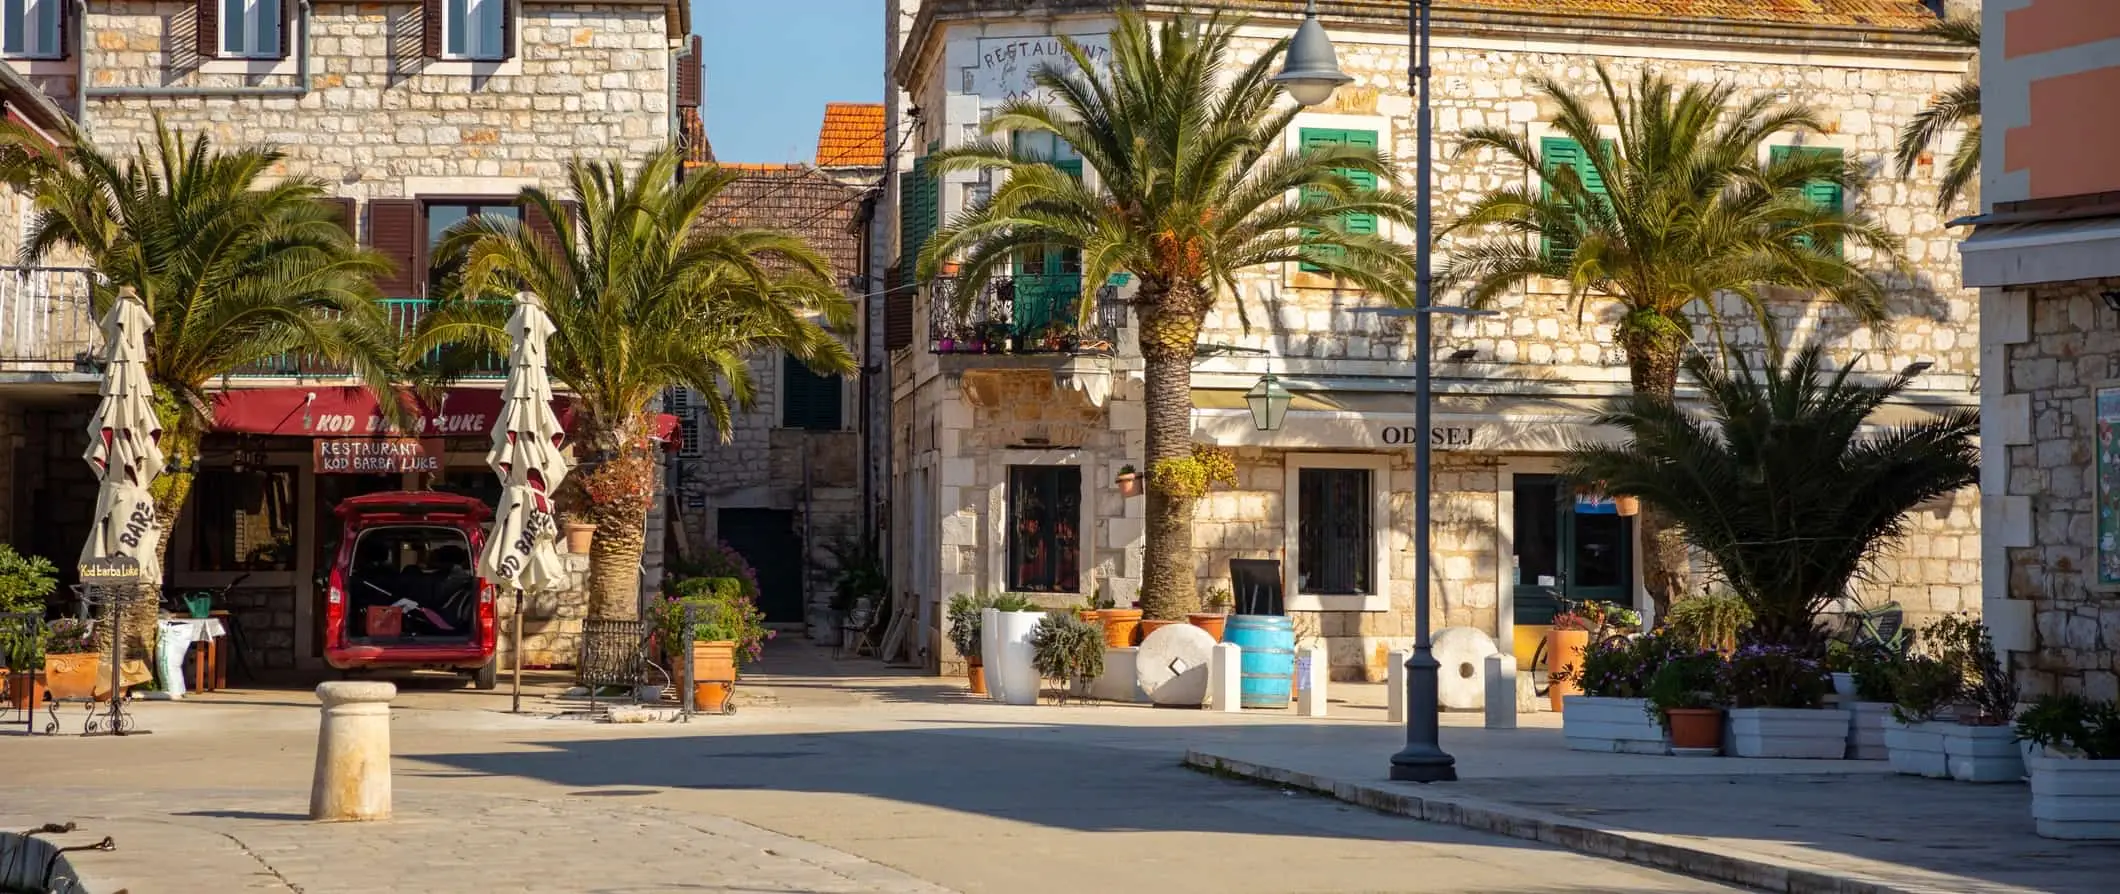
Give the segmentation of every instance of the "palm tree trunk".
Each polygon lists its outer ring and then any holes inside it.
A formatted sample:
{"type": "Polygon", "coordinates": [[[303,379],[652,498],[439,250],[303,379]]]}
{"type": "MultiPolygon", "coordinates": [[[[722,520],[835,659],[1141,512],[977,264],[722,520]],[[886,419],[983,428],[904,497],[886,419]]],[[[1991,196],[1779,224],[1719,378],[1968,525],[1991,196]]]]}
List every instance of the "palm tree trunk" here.
{"type": "MultiPolygon", "coordinates": [[[[1159,461],[1188,458],[1192,450],[1190,376],[1201,320],[1193,299],[1174,293],[1163,296],[1144,296],[1139,308],[1145,383],[1145,468],[1152,470],[1159,461]]],[[[1147,494],[1144,566],[1140,605],[1147,619],[1178,620],[1199,609],[1192,538],[1195,499],[1167,494],[1151,485],[1147,494]]]]}
{"type": "MultiPolygon", "coordinates": [[[[1644,503],[1639,519],[1643,559],[1643,585],[1651,599],[1655,617],[1660,620],[1666,617],[1673,602],[1684,595],[1687,585],[1688,551],[1674,520],[1662,508],[1644,503]]],[[[1674,339],[1644,336],[1622,339],[1629,361],[1631,386],[1636,393],[1673,399],[1684,342],[1674,339]]]]}
{"type": "Polygon", "coordinates": [[[584,483],[590,499],[589,513],[596,526],[590,554],[589,618],[600,620],[633,620],[639,617],[640,565],[645,545],[645,523],[654,489],[654,463],[645,440],[620,438],[621,445],[609,458],[589,472],[584,483]]]}

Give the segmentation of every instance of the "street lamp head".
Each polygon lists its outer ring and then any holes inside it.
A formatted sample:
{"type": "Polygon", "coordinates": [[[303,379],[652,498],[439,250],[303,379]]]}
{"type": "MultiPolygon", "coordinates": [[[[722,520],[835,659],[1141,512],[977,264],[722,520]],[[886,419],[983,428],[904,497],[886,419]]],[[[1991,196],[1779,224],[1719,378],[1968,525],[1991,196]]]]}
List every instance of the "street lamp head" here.
{"type": "Polygon", "coordinates": [[[1272,79],[1283,87],[1294,100],[1305,107],[1319,105],[1330,99],[1337,88],[1354,80],[1337,65],[1335,49],[1312,8],[1288,45],[1282,71],[1272,79]]]}
{"type": "Polygon", "coordinates": [[[1279,431],[1294,395],[1280,385],[1276,377],[1269,371],[1245,394],[1257,431],[1279,431]]]}

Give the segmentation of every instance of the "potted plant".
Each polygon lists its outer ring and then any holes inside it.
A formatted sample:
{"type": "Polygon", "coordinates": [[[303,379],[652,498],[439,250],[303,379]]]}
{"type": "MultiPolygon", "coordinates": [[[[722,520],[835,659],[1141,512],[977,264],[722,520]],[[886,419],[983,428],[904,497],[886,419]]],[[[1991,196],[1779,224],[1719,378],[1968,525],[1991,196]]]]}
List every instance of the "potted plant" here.
{"type": "Polygon", "coordinates": [[[1913,654],[1903,661],[1893,673],[1891,715],[1885,722],[1884,738],[1890,763],[1896,773],[1946,779],[1950,774],[1944,748],[1945,725],[1937,720],[1958,696],[1963,684],[1959,672],[1941,660],[1926,654],[1913,654]]]}
{"type": "Polygon", "coordinates": [[[763,625],[764,617],[737,578],[689,578],[676,585],[676,597],[664,600],[654,610],[655,629],[674,668],[687,659],[692,664],[694,710],[724,714],[730,693],[744,663],[760,658],[763,644],[776,634],[763,625]]]}
{"type": "Polygon", "coordinates": [[[2037,834],[2045,838],[2109,840],[2120,839],[2120,706],[2071,694],[2043,696],[2032,703],[2016,721],[2015,734],[2033,747],[2026,761],[2031,781],[2033,817],[2037,834]]]}
{"type": "Polygon", "coordinates": [[[1208,632],[1216,642],[1222,642],[1230,609],[1233,605],[1233,595],[1227,587],[1214,586],[1202,598],[1203,611],[1188,614],[1188,622],[1208,632]]]}
{"type": "Polygon", "coordinates": [[[57,569],[50,561],[41,556],[23,556],[7,545],[0,543],[0,614],[28,614],[42,616],[46,609],[46,599],[57,588],[57,569]]]}
{"type": "Polygon", "coordinates": [[[1954,723],[1945,724],[1945,754],[1950,777],[1959,781],[1982,783],[2013,783],[2025,778],[2024,754],[2010,725],[2016,709],[2015,685],[1992,645],[1986,626],[1969,615],[1960,614],[1944,617],[1922,632],[1920,640],[1929,643],[1938,656],[1956,671],[1961,681],[1954,723]]]}
{"type": "Polygon", "coordinates": [[[1673,604],[1664,620],[1675,634],[1694,648],[1714,649],[1727,657],[1735,652],[1739,635],[1749,628],[1753,620],[1751,610],[1742,599],[1732,594],[1704,592],[1700,595],[1680,600],[1673,604]]]}
{"type": "Polygon", "coordinates": [[[1581,689],[1564,669],[1582,666],[1584,651],[1588,644],[1592,625],[1588,618],[1573,612],[1561,612],[1553,616],[1550,629],[1546,635],[1546,669],[1549,683],[1548,692],[1552,710],[1563,711],[1565,696],[1580,694],[1581,689]]]}
{"type": "Polygon", "coordinates": [[[49,624],[44,660],[44,686],[46,695],[54,699],[88,699],[94,697],[101,657],[95,650],[92,628],[88,622],[73,618],[62,618],[49,624]]]}
{"type": "Polygon", "coordinates": [[[1619,641],[1602,641],[1586,647],[1580,668],[1563,668],[1561,675],[1577,684],[1582,694],[1566,699],[1562,708],[1564,737],[1571,750],[1662,755],[1669,747],[1660,721],[1648,708],[1647,685],[1669,657],[1670,641],[1655,634],[1619,641]]]}
{"type": "Polygon", "coordinates": [[[1116,478],[1116,483],[1123,498],[1139,496],[1143,490],[1143,481],[1133,465],[1122,465],[1116,478]]]}
{"type": "Polygon", "coordinates": [[[1053,612],[1047,614],[1031,632],[1030,641],[1033,653],[1033,665],[1042,678],[1057,681],[1060,685],[1058,700],[1064,704],[1070,696],[1087,696],[1090,683],[1104,672],[1104,646],[1102,630],[1071,613],[1053,612]]]}
{"type": "Polygon", "coordinates": [[[592,549],[596,525],[592,522],[569,517],[562,526],[567,552],[572,554],[587,555],[592,549]]]}
{"type": "Polygon", "coordinates": [[[1666,731],[1673,754],[1681,756],[1714,756],[1723,747],[1724,659],[1720,652],[1712,649],[1689,649],[1675,642],[1656,672],[1650,676],[1644,691],[1645,709],[1666,731]]]}
{"type": "Polygon", "coordinates": [[[1119,608],[1108,605],[1099,609],[1099,618],[1103,628],[1107,648],[1128,648],[1136,645],[1137,633],[1141,625],[1143,613],[1139,608],[1119,608]]]}
{"type": "Polygon", "coordinates": [[[44,665],[49,633],[40,627],[27,630],[12,630],[0,635],[0,664],[4,664],[5,671],[0,673],[0,697],[8,706],[20,710],[32,710],[42,705],[42,688],[38,685],[40,673],[44,665]]]}
{"type": "Polygon", "coordinates": [[[1885,741],[1885,726],[1893,706],[1894,673],[1905,657],[1890,648],[1875,644],[1863,644],[1849,648],[1846,660],[1854,691],[1853,699],[1843,698],[1840,706],[1850,715],[1851,723],[1846,758],[1858,760],[1885,760],[1889,756],[1885,741]]]}
{"type": "Polygon", "coordinates": [[[1725,690],[1733,706],[1729,712],[1729,752],[1737,757],[1839,759],[1845,757],[1850,717],[1840,710],[1820,710],[1831,683],[1821,662],[1788,646],[1775,644],[1751,644],[1738,649],[1725,666],[1725,690]]]}
{"type": "Polygon", "coordinates": [[[1025,597],[1013,594],[1001,594],[985,609],[991,613],[982,624],[982,635],[986,638],[981,647],[983,663],[986,668],[990,690],[1004,703],[1019,705],[1035,704],[1040,683],[1030,641],[1031,633],[1047,614],[1025,597]]]}
{"type": "Polygon", "coordinates": [[[992,605],[992,599],[986,596],[959,593],[951,599],[947,613],[949,639],[955,650],[965,659],[969,689],[973,695],[985,695],[988,691],[981,654],[983,611],[992,605]]]}

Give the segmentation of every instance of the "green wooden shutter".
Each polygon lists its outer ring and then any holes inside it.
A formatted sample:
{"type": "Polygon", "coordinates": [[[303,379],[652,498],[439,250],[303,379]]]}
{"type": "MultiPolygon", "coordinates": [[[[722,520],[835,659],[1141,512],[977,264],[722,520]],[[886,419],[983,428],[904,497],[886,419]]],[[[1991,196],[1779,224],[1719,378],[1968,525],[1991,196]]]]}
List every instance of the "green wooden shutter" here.
{"type": "MultiPolygon", "coordinates": [[[[1605,196],[1609,194],[1601,173],[1583,146],[1575,140],[1563,137],[1542,137],[1540,144],[1540,156],[1542,164],[1542,197],[1552,197],[1551,178],[1553,173],[1563,167],[1572,168],[1588,192],[1594,196],[1605,196]]],[[[1548,256],[1565,259],[1573,250],[1573,245],[1559,244],[1549,236],[1541,241],[1541,251],[1548,256]]]]}
{"type": "MultiPolygon", "coordinates": [[[[1346,145],[1376,150],[1380,144],[1376,131],[1317,128],[1304,128],[1299,131],[1299,143],[1304,150],[1325,146],[1346,145]]],[[[1379,232],[1377,215],[1366,213],[1347,213],[1340,216],[1337,226],[1343,233],[1373,235],[1379,232]]],[[[1372,172],[1339,168],[1340,173],[1361,188],[1372,190],[1377,189],[1377,180],[1372,172]]],[[[1323,191],[1314,187],[1305,187],[1299,200],[1307,202],[1323,199],[1323,191]]],[[[1316,247],[1308,251],[1315,256],[1334,257],[1342,253],[1338,247],[1316,247]]],[[[1326,271],[1321,266],[1306,262],[1298,266],[1304,272],[1321,273],[1326,271]]],[[[1317,231],[1307,230],[1306,235],[1317,231]]]]}
{"type": "Polygon", "coordinates": [[[780,387],[782,428],[822,431],[836,431],[841,429],[843,422],[841,391],[842,380],[837,375],[818,375],[793,355],[784,355],[780,387]]]}
{"type": "Polygon", "coordinates": [[[938,226],[939,195],[936,180],[927,169],[927,156],[915,158],[912,170],[902,177],[900,193],[900,218],[901,264],[910,277],[916,269],[919,255],[927,240],[938,226]]]}
{"type": "MultiPolygon", "coordinates": [[[[1829,180],[1813,180],[1806,183],[1802,191],[1805,197],[1818,207],[1837,214],[1845,211],[1845,196],[1841,186],[1829,180]]],[[[1828,158],[1838,163],[1843,155],[1842,149],[1827,147],[1810,147],[1776,146],[1770,148],[1770,161],[1777,163],[1789,158],[1794,152],[1801,151],[1811,157],[1828,158]]],[[[1838,255],[1842,249],[1838,239],[1825,249],[1827,253],[1838,255]]],[[[1803,241],[1808,244],[1808,236],[1803,241]]]]}

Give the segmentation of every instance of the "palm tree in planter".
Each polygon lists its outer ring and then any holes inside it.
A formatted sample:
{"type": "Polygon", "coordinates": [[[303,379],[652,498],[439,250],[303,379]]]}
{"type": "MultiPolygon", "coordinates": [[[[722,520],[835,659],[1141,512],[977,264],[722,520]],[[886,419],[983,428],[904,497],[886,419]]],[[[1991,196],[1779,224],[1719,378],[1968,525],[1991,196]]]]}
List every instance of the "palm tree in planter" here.
{"type": "MultiPolygon", "coordinates": [[[[126,290],[140,296],[154,323],[147,340],[147,366],[169,466],[149,487],[164,532],[174,531],[191,490],[202,439],[211,425],[212,382],[249,365],[293,354],[345,365],[377,395],[391,395],[397,369],[395,332],[377,298],[371,278],[389,271],[388,261],[356,244],[340,207],[329,203],[323,182],[305,177],[267,181],[286,157],[273,147],[215,148],[206,137],[188,138],[157,121],[152,145],[136,145],[129,155],[106,154],[83,138],[62,153],[48,151],[39,136],[13,124],[0,125],[0,178],[29,193],[38,212],[21,251],[32,263],[60,252],[81,257],[97,272],[90,286],[93,310],[100,318],[126,290]]],[[[135,612],[126,625],[130,642],[151,641],[152,613],[135,612]]],[[[395,399],[377,402],[400,422],[410,418],[395,399]]],[[[165,570],[171,536],[161,541],[165,570]]]]}
{"type": "MultiPolygon", "coordinates": [[[[442,299],[404,346],[407,358],[439,353],[440,376],[479,352],[506,351],[509,296],[527,291],[538,298],[556,329],[549,343],[550,374],[572,392],[577,417],[574,436],[588,452],[581,480],[596,533],[591,553],[591,618],[632,619],[638,614],[638,571],[655,483],[652,405],[667,389],[681,387],[697,391],[721,437],[730,433],[731,403],[747,407],[756,395],[748,361],[759,350],[782,349],[820,373],[845,375],[855,370],[851,353],[831,330],[850,321],[853,306],[832,283],[828,264],[800,238],[771,230],[721,226],[714,216],[713,201],[741,174],[712,168],[689,172],[679,181],[681,156],[665,148],[630,172],[616,164],[575,158],[567,167],[569,189],[579,208],[579,220],[544,234],[511,218],[469,217],[446,233],[436,252],[446,266],[442,299]]],[[[571,220],[559,199],[540,188],[525,188],[519,200],[550,221],[571,220]]]]}
{"type": "Polygon", "coordinates": [[[996,109],[985,126],[990,135],[1012,132],[1019,140],[991,138],[929,156],[929,167],[943,171],[990,169],[1006,172],[1006,180],[935,234],[922,253],[918,276],[929,280],[947,259],[961,257],[959,295],[972,296],[1022,253],[1057,247],[1080,251],[1084,308],[1113,274],[1130,273],[1140,284],[1131,301],[1144,363],[1148,497],[1142,607],[1150,619],[1181,620],[1199,607],[1190,531],[1195,502],[1210,481],[1225,478],[1227,458],[1192,443],[1190,375],[1204,318],[1224,295],[1236,296],[1240,272],[1270,265],[1301,263],[1400,305],[1411,305],[1414,261],[1410,248],[1342,224],[1343,219],[1386,220],[1410,226],[1416,212],[1407,198],[1376,185],[1392,181],[1391,165],[1373,146],[1334,144],[1285,149],[1297,108],[1279,103],[1272,76],[1281,45],[1264,48],[1248,66],[1231,70],[1238,22],[1215,16],[1203,22],[1182,16],[1159,26],[1122,11],[1106,74],[1080,46],[1062,37],[1070,61],[1061,67],[1043,66],[1031,76],[1055,101],[1015,100],[996,109]],[[1098,176],[1094,185],[1039,151],[1015,146],[1027,134],[1063,142],[1098,176]]]}
{"type": "MultiPolygon", "coordinates": [[[[1498,296],[1543,279],[1566,283],[1579,317],[1593,309],[1617,313],[1614,337],[1626,354],[1633,392],[1667,401],[1675,392],[1680,361],[1700,315],[1722,337],[1722,319],[1713,312],[1717,295],[1732,295],[1749,305],[1772,351],[1779,350],[1770,308],[1778,290],[1823,296],[1864,324],[1881,325],[1887,316],[1885,288],[1859,266],[1860,249],[1891,265],[1899,264],[1899,243],[1863,213],[1846,210],[1840,197],[1863,190],[1867,174],[1834,151],[1767,146],[1779,134],[1820,130],[1819,118],[1807,108],[1740,96],[1725,84],[1676,84],[1649,72],[1624,90],[1599,66],[1600,96],[1579,95],[1551,78],[1535,80],[1537,90],[1558,109],[1552,135],[1535,141],[1509,128],[1474,128],[1464,133],[1458,155],[1487,151],[1541,173],[1541,187],[1505,187],[1482,196],[1441,235],[1459,238],[1439,279],[1442,288],[1464,288],[1471,306],[1486,306],[1498,296]],[[1618,132],[1606,136],[1597,104],[1609,108],[1618,132]]],[[[1645,549],[1644,582],[1661,617],[1682,589],[1686,552],[1669,513],[1650,505],[1640,516],[1645,549]]]]}
{"type": "Polygon", "coordinates": [[[1624,430],[1629,440],[1618,445],[1581,445],[1570,451],[1562,474],[1575,482],[1601,482],[1610,493],[1636,496],[1675,520],[1688,543],[1711,559],[1731,590],[1751,609],[1754,640],[1808,649],[1824,645],[1815,617],[1869,570],[1872,561],[1906,532],[1907,518],[1917,507],[1972,485],[1978,477],[1978,412],[1953,409],[1928,420],[1863,430],[1875,411],[1907,389],[1912,377],[1903,373],[1879,384],[1856,381],[1849,369],[1829,370],[1817,345],[1795,352],[1784,364],[1757,370],[1740,354],[1729,369],[1696,353],[1685,359],[1685,370],[1706,397],[1705,416],[1692,415],[1668,396],[1640,392],[1621,402],[1597,421],[1624,430]]]}
{"type": "MultiPolygon", "coordinates": [[[[1953,127],[1965,126],[1966,130],[1958,139],[1939,185],[1938,208],[1945,211],[1954,205],[1978,174],[1981,157],[1981,89],[1977,78],[1969,78],[1957,86],[1936,96],[1910,120],[1899,136],[1894,152],[1895,173],[1902,179],[1908,178],[1927,153],[1929,147],[1953,127]]],[[[1977,18],[1955,18],[1939,21],[1927,27],[1924,32],[1958,46],[1978,51],[1981,44],[1981,25],[1977,18]]]]}

